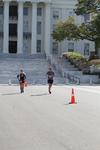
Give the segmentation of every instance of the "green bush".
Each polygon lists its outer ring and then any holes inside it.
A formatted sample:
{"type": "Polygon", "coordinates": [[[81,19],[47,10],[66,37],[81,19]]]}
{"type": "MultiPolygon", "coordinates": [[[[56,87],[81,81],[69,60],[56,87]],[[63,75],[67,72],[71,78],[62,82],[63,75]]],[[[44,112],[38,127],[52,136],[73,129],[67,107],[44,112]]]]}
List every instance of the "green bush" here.
{"type": "Polygon", "coordinates": [[[73,62],[81,61],[82,62],[86,62],[87,61],[85,57],[81,54],[77,52],[67,52],[63,54],[63,56],[73,62]]]}
{"type": "Polygon", "coordinates": [[[84,68],[88,67],[89,65],[89,61],[87,61],[87,59],[81,54],[77,52],[67,52],[62,55],[67,59],[73,64],[76,66],[74,67],[77,67],[82,70],[84,68]]]}
{"type": "Polygon", "coordinates": [[[91,59],[88,60],[81,54],[77,52],[67,52],[63,54],[63,58],[64,57],[70,61],[72,65],[73,63],[75,67],[76,67],[84,73],[90,73],[90,66],[93,65],[95,66],[93,67],[100,68],[100,59],[95,59],[89,60],[91,59]]]}

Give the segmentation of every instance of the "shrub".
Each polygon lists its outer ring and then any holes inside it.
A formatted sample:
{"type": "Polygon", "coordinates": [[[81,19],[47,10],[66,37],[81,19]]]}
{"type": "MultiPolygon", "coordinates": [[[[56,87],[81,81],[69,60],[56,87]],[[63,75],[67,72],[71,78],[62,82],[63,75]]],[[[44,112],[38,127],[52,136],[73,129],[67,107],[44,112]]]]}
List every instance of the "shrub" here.
{"type": "Polygon", "coordinates": [[[87,61],[86,58],[83,58],[85,57],[78,52],[67,52],[63,54],[64,57],[75,63],[76,62],[81,61],[82,62],[86,62],[87,61]]]}
{"type": "Polygon", "coordinates": [[[81,54],[77,52],[67,52],[62,55],[67,59],[73,64],[76,66],[74,67],[77,67],[81,70],[89,66],[89,61],[81,54]]]}

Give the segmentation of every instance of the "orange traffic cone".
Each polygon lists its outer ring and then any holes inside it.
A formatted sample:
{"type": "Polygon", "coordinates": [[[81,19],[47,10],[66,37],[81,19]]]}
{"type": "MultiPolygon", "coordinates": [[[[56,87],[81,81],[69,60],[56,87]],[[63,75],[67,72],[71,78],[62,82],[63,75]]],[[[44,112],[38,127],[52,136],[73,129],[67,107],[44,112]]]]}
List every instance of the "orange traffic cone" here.
{"type": "Polygon", "coordinates": [[[74,89],[72,87],[72,91],[71,102],[68,103],[70,104],[76,104],[75,99],[74,93],[74,89]]]}

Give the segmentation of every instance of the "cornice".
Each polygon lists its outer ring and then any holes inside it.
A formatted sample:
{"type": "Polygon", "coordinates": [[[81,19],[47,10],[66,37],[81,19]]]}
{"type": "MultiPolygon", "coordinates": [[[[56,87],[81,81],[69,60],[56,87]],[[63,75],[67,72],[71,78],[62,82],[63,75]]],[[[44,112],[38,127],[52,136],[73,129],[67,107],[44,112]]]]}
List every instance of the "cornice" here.
{"type": "Polygon", "coordinates": [[[8,2],[14,1],[12,2],[16,1],[14,2],[36,2],[39,3],[41,2],[48,3],[46,2],[51,3],[59,3],[60,4],[65,3],[63,4],[72,3],[76,3],[78,1],[76,0],[0,0],[0,2],[7,1],[5,2],[9,1],[8,2]]]}
{"type": "Polygon", "coordinates": [[[5,1],[3,2],[7,1],[5,2],[12,2],[10,1],[17,2],[34,2],[41,3],[42,2],[47,3],[51,3],[52,0],[1,0],[1,2],[5,1]]]}

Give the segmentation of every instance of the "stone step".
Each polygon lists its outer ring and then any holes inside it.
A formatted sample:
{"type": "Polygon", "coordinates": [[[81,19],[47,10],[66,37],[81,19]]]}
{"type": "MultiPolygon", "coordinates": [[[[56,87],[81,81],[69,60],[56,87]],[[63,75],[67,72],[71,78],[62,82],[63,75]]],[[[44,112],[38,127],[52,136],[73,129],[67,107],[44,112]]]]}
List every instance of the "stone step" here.
{"type": "Polygon", "coordinates": [[[76,68],[62,68],[62,70],[63,72],[68,71],[74,71],[74,72],[79,70],[76,68]]]}
{"type": "Polygon", "coordinates": [[[86,83],[90,84],[94,83],[98,83],[99,79],[99,77],[95,75],[75,75],[69,74],[69,75],[68,77],[68,73],[65,79],[66,79],[66,82],[71,83],[77,83],[75,84],[86,83]]]}
{"type": "Polygon", "coordinates": [[[95,83],[99,81],[99,77],[96,75],[83,75],[82,71],[79,71],[78,68],[74,67],[74,65],[71,65],[69,61],[67,59],[63,61],[61,70],[62,74],[62,75],[66,80],[67,82],[68,80],[67,81],[68,74],[71,78],[70,81],[72,78],[73,81],[71,82],[77,82],[77,84],[80,79],[80,83],[89,83],[90,85],[91,82],[95,82],[95,83]]]}
{"type": "Polygon", "coordinates": [[[67,76],[67,74],[76,75],[77,76],[81,76],[82,75],[82,71],[72,71],[68,70],[67,72],[66,69],[63,73],[63,76],[67,76]]]}
{"type": "Polygon", "coordinates": [[[23,54],[0,54],[0,59],[2,59],[7,58],[5,59],[18,58],[16,59],[20,58],[23,59],[21,58],[26,59],[36,59],[40,58],[45,59],[46,57],[47,56],[43,53],[44,54],[25,54],[27,55],[23,54]]]}
{"type": "MultiPolygon", "coordinates": [[[[7,84],[11,83],[14,84],[18,84],[17,75],[19,73],[20,69],[23,69],[26,74],[28,83],[31,84],[47,84],[47,78],[46,73],[48,69],[49,64],[48,63],[46,59],[42,58],[32,59],[34,58],[12,58],[8,57],[7,59],[6,57],[1,59],[0,60],[0,84],[7,84]]],[[[58,72],[55,71],[57,70],[54,70],[55,74],[55,84],[60,83],[64,83],[64,81],[58,72]]]]}

